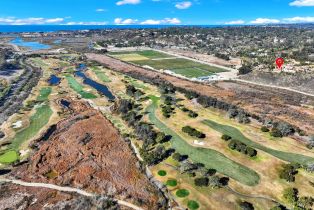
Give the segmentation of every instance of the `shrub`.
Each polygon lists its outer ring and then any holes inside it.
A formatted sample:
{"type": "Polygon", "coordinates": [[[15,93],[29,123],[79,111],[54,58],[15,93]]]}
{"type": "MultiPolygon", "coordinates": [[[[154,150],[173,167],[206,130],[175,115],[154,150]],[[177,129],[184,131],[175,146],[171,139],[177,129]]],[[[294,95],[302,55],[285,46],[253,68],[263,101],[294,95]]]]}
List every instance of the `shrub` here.
{"type": "Polygon", "coordinates": [[[270,133],[271,136],[279,138],[283,137],[283,134],[280,132],[281,131],[276,128],[272,128],[271,132],[270,133]]]}
{"type": "Polygon", "coordinates": [[[231,140],[229,144],[228,145],[229,148],[233,150],[237,150],[237,151],[242,153],[251,157],[253,157],[257,155],[257,151],[253,148],[249,147],[245,144],[237,140],[231,140]]]}
{"type": "Polygon", "coordinates": [[[228,141],[232,139],[233,138],[228,135],[224,134],[223,134],[221,138],[222,139],[226,141],[228,141]]]}
{"type": "Polygon", "coordinates": [[[206,186],[206,188],[209,184],[209,179],[207,177],[203,177],[201,178],[197,178],[194,180],[194,184],[197,186],[202,187],[206,186]]]}
{"type": "Polygon", "coordinates": [[[246,201],[243,201],[242,203],[241,201],[239,205],[242,210],[254,210],[254,208],[253,204],[250,203],[246,201]]]}
{"type": "Polygon", "coordinates": [[[295,204],[298,200],[298,189],[294,188],[286,188],[283,192],[283,198],[289,202],[291,204],[295,204]]]}
{"type": "Polygon", "coordinates": [[[270,131],[266,126],[262,126],[261,129],[262,132],[269,132],[270,131]]]}

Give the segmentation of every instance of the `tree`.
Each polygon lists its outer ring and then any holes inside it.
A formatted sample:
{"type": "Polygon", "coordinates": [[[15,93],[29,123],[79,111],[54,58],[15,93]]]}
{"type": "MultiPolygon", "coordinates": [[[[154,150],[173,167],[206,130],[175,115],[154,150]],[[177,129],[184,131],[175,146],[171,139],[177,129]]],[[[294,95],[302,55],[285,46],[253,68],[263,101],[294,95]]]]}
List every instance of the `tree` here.
{"type": "Polygon", "coordinates": [[[300,165],[298,164],[284,164],[282,167],[282,168],[279,173],[279,177],[282,179],[284,179],[289,182],[294,182],[295,180],[295,176],[298,172],[297,168],[298,170],[300,167],[300,165]]]}
{"type": "Polygon", "coordinates": [[[278,137],[279,138],[283,137],[283,135],[280,130],[279,130],[276,128],[272,128],[270,135],[274,137],[278,137]]]}
{"type": "Polygon", "coordinates": [[[206,177],[202,177],[200,178],[196,178],[194,181],[195,185],[201,187],[207,186],[206,187],[209,185],[209,179],[206,177]]]}
{"type": "Polygon", "coordinates": [[[182,156],[181,155],[181,154],[176,152],[176,154],[175,152],[172,156],[173,159],[177,161],[181,161],[182,156]]]}
{"type": "Polygon", "coordinates": [[[166,136],[164,132],[159,132],[157,133],[156,142],[159,143],[164,143],[164,142],[166,138],[166,136]]]}

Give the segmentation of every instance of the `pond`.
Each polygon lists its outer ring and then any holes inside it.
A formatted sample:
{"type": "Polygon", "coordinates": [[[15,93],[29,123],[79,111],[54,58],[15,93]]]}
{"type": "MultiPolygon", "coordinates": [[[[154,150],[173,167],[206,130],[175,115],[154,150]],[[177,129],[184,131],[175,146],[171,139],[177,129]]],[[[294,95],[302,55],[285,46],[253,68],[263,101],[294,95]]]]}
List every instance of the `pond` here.
{"type": "Polygon", "coordinates": [[[56,75],[52,75],[49,79],[48,81],[50,85],[58,85],[60,83],[61,79],[62,78],[57,77],[56,75]]]}
{"type": "Polygon", "coordinates": [[[115,97],[108,88],[108,87],[97,82],[89,78],[81,71],[77,71],[75,74],[83,79],[84,84],[86,84],[94,88],[99,92],[104,95],[111,101],[112,101],[116,98],[115,97]]]}
{"type": "Polygon", "coordinates": [[[37,42],[30,42],[24,41],[21,37],[20,39],[19,37],[15,39],[10,42],[10,43],[18,46],[30,48],[32,51],[48,49],[52,48],[48,45],[37,42]]]}
{"type": "Polygon", "coordinates": [[[64,99],[60,99],[62,100],[60,101],[61,105],[67,108],[69,108],[69,107],[71,103],[68,101],[64,99]]]}

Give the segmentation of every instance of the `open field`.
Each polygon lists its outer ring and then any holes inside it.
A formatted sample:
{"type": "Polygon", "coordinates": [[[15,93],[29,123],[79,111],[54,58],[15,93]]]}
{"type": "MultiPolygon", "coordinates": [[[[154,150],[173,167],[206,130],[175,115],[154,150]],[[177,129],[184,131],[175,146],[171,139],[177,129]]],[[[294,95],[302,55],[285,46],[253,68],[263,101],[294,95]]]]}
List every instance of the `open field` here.
{"type": "Polygon", "coordinates": [[[176,133],[170,129],[157,118],[155,114],[158,104],[158,98],[151,96],[153,103],[146,109],[149,113],[149,118],[152,123],[154,123],[156,127],[167,134],[172,136],[171,141],[172,147],[174,147],[178,153],[187,155],[195,162],[203,163],[206,167],[215,169],[219,172],[228,176],[244,184],[252,186],[259,184],[259,175],[254,171],[227,158],[227,157],[220,153],[214,150],[205,148],[194,147],[190,145],[176,133]]]}
{"type": "Polygon", "coordinates": [[[130,57],[134,55],[140,56],[144,58],[145,59],[155,59],[166,58],[173,57],[167,54],[152,50],[146,50],[140,51],[140,50],[138,51],[126,51],[114,52],[110,52],[109,54],[122,60],[124,59],[121,59],[127,55],[130,55],[130,57]]]}
{"type": "Polygon", "coordinates": [[[83,84],[82,86],[78,81],[77,83],[77,80],[71,75],[67,75],[66,78],[70,87],[80,95],[81,95],[81,97],[88,99],[93,99],[98,97],[93,94],[85,91],[84,90],[83,84]]]}
{"type": "Polygon", "coordinates": [[[225,72],[225,70],[220,68],[200,63],[190,60],[183,58],[178,58],[170,55],[155,51],[151,50],[145,50],[143,51],[116,52],[109,53],[109,55],[119,59],[139,65],[144,66],[148,66],[153,68],[157,70],[168,70],[180,75],[184,76],[188,78],[196,78],[204,76],[208,76],[212,75],[216,73],[225,72]]]}
{"type": "Polygon", "coordinates": [[[307,165],[314,162],[314,158],[312,157],[305,156],[300,154],[290,153],[272,149],[257,143],[251,140],[245,136],[237,129],[231,126],[219,124],[211,120],[204,120],[203,123],[216,130],[222,134],[225,134],[230,136],[234,139],[238,140],[252,147],[266,152],[282,160],[293,163],[298,163],[302,165],[307,165]]]}

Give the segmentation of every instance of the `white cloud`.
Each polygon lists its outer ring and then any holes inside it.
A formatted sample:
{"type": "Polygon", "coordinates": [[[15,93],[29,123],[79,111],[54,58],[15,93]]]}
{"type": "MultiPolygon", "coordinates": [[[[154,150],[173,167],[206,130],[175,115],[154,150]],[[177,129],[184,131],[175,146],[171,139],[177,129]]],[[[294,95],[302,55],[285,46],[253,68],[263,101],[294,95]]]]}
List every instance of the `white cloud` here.
{"type": "Polygon", "coordinates": [[[105,12],[105,9],[99,8],[100,9],[96,9],[96,12],[105,12]]]}
{"type": "Polygon", "coordinates": [[[288,5],[293,6],[301,7],[308,6],[314,6],[314,0],[296,0],[292,2],[288,5]]]}
{"type": "Polygon", "coordinates": [[[106,22],[102,22],[92,21],[90,22],[68,22],[64,24],[61,25],[105,25],[108,23],[106,22]]]}
{"type": "Polygon", "coordinates": [[[290,18],[286,18],[282,19],[286,22],[293,23],[309,23],[314,22],[314,17],[294,17],[290,18]]]}
{"type": "Polygon", "coordinates": [[[186,2],[180,2],[175,5],[176,8],[179,9],[187,9],[192,6],[192,3],[188,1],[184,1],[186,2]]]}
{"type": "Polygon", "coordinates": [[[143,25],[157,25],[161,24],[161,20],[157,20],[150,19],[146,20],[140,23],[143,25]]]}
{"type": "Polygon", "coordinates": [[[116,18],[114,21],[115,24],[120,25],[129,25],[137,23],[139,21],[136,19],[128,19],[116,18]]]}
{"type": "Polygon", "coordinates": [[[245,21],[241,20],[233,20],[235,21],[231,21],[224,23],[227,25],[241,25],[245,23],[245,21]]]}
{"type": "Polygon", "coordinates": [[[250,22],[252,24],[273,24],[280,23],[280,20],[276,19],[262,18],[257,18],[257,19],[250,22]]]}
{"type": "Polygon", "coordinates": [[[177,18],[164,18],[166,19],[159,20],[149,19],[142,22],[140,23],[143,25],[153,25],[168,24],[179,24],[182,22],[177,18]]]}
{"type": "Polygon", "coordinates": [[[142,1],[140,0],[123,0],[119,1],[115,4],[119,6],[121,5],[130,4],[136,5],[134,4],[138,4],[142,1]]]}
{"type": "Polygon", "coordinates": [[[47,24],[51,24],[62,23],[64,20],[64,18],[50,18],[52,19],[42,18],[41,17],[37,18],[33,17],[20,19],[14,17],[11,17],[7,18],[0,18],[0,24],[3,25],[32,25],[47,24]]]}

